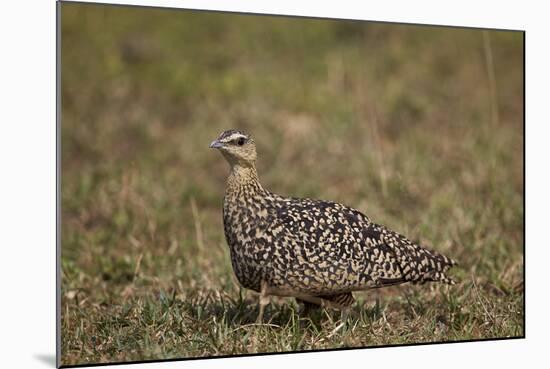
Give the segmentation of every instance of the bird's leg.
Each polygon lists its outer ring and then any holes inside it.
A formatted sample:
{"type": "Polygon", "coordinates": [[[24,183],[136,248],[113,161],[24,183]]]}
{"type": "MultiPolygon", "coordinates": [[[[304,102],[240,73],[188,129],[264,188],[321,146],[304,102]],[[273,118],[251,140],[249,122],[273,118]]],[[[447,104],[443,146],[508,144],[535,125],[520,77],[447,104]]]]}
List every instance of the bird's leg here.
{"type": "Polygon", "coordinates": [[[307,317],[309,317],[309,316],[320,308],[320,306],[316,304],[308,302],[309,301],[298,300],[303,303],[303,310],[302,310],[300,315],[307,317]]]}
{"type": "Polygon", "coordinates": [[[342,308],[340,312],[340,319],[343,323],[347,323],[350,309],[349,307],[345,307],[347,308],[342,308]]]}
{"type": "Polygon", "coordinates": [[[351,306],[347,306],[342,308],[340,312],[341,314],[340,318],[342,323],[344,324],[344,329],[343,333],[346,335],[349,329],[353,329],[354,323],[356,319],[360,319],[360,316],[358,316],[357,312],[353,310],[351,306]]]}
{"type": "Polygon", "coordinates": [[[259,312],[256,323],[261,324],[263,323],[263,317],[264,309],[267,304],[269,304],[270,300],[268,295],[267,292],[267,283],[264,281],[262,281],[261,286],[261,291],[259,297],[259,312]]]}

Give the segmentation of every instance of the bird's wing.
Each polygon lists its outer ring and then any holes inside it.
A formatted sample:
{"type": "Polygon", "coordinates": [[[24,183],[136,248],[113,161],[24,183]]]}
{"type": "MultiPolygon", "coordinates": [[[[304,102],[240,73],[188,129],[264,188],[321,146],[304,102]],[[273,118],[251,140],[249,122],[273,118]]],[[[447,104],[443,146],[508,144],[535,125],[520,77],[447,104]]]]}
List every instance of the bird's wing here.
{"type": "Polygon", "coordinates": [[[293,199],[279,209],[275,222],[279,231],[275,240],[285,245],[293,261],[287,268],[290,284],[295,284],[320,294],[338,294],[375,287],[380,287],[407,282],[441,281],[451,283],[444,273],[455,262],[442,255],[425,249],[399,234],[373,222],[365,215],[358,210],[333,202],[304,199],[293,199]]]}

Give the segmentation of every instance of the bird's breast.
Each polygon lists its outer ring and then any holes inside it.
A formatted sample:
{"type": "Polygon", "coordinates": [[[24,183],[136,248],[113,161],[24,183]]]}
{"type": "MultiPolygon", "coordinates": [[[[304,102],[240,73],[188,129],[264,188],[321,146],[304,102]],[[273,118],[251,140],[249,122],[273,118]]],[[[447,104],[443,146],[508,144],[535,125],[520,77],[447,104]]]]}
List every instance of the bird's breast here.
{"type": "Polygon", "coordinates": [[[223,218],[225,237],[231,253],[232,265],[236,275],[242,285],[248,288],[254,289],[258,283],[259,279],[264,277],[273,252],[267,235],[269,212],[264,203],[253,197],[237,196],[225,195],[223,209],[223,218]]]}

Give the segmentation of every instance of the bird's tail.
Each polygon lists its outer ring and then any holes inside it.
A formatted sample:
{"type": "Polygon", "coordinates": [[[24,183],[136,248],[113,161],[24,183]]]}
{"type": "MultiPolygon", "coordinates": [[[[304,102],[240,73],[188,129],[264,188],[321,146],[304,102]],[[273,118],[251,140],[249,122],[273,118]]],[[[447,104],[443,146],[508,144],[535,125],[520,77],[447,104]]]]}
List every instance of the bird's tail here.
{"type": "Polygon", "coordinates": [[[391,245],[405,280],[413,283],[438,282],[454,285],[456,282],[445,274],[450,268],[458,264],[456,261],[437,252],[426,249],[417,244],[412,242],[405,237],[393,231],[386,230],[385,236],[387,244],[391,245]]]}
{"type": "Polygon", "coordinates": [[[423,249],[427,254],[428,261],[427,264],[429,267],[424,267],[421,274],[421,278],[417,281],[418,283],[433,282],[438,282],[447,284],[451,285],[455,285],[456,283],[452,278],[446,275],[447,271],[454,266],[459,265],[456,261],[441,254],[437,252],[425,249],[423,249]]]}

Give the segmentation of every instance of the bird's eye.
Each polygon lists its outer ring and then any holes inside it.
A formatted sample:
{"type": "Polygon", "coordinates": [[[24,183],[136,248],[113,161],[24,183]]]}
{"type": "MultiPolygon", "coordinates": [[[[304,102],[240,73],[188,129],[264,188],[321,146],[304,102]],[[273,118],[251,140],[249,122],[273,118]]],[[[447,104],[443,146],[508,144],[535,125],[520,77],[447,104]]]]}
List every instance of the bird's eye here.
{"type": "Polygon", "coordinates": [[[238,139],[237,144],[240,146],[244,145],[245,141],[246,140],[242,137],[238,139]]]}

